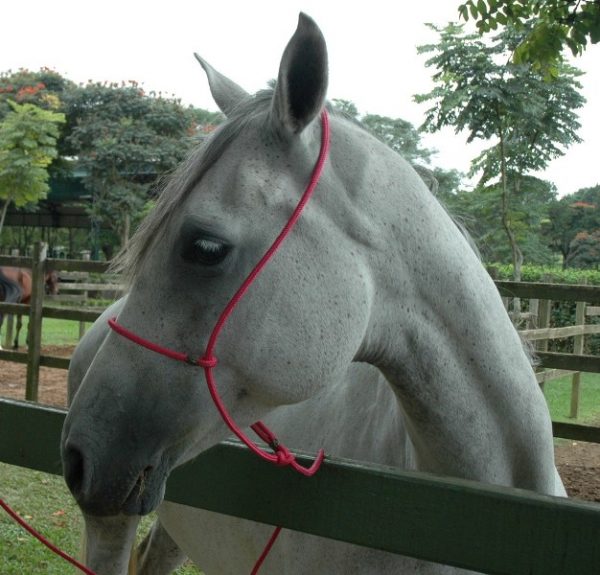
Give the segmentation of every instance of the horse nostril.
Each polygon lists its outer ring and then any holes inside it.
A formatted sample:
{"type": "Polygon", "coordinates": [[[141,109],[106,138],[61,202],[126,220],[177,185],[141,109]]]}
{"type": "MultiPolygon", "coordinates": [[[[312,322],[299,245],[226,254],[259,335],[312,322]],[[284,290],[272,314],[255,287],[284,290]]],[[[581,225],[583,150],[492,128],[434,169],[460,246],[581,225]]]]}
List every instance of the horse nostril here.
{"type": "Polygon", "coordinates": [[[79,449],[73,446],[69,446],[64,449],[63,457],[64,475],[67,485],[72,493],[76,498],[81,492],[84,484],[85,468],[85,460],[83,455],[79,449]]]}

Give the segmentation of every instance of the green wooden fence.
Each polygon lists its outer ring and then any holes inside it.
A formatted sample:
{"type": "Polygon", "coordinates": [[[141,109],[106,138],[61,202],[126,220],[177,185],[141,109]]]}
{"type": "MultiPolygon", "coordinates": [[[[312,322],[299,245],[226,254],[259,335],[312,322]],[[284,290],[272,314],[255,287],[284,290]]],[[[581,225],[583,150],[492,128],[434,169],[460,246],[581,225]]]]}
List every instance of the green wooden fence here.
{"type": "MultiPolygon", "coordinates": [[[[265,464],[236,442],[224,442],[207,451],[192,462],[174,471],[169,480],[166,498],[172,501],[331,538],[493,574],[528,575],[598,575],[600,571],[600,505],[540,495],[525,491],[484,485],[472,482],[337,459],[328,459],[316,477],[304,478],[288,470],[265,464]]],[[[65,411],[17,401],[0,400],[0,461],[56,474],[61,474],[59,442],[65,411]]]]}

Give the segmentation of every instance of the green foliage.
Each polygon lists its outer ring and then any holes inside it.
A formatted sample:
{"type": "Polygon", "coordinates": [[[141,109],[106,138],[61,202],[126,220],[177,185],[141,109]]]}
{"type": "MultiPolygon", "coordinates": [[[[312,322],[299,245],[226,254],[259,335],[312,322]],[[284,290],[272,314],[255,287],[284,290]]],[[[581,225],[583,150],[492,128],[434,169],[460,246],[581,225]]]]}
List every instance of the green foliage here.
{"type": "MultiPolygon", "coordinates": [[[[525,264],[522,269],[522,281],[533,282],[572,284],[600,285],[600,270],[578,269],[562,269],[555,266],[547,266],[529,265],[525,264]]],[[[513,270],[511,264],[504,264],[495,263],[485,265],[494,278],[500,280],[508,280],[512,279],[513,270]]]]}
{"type": "Polygon", "coordinates": [[[395,151],[399,153],[409,162],[419,162],[429,164],[434,150],[423,148],[420,143],[420,136],[416,128],[408,121],[398,118],[395,119],[383,116],[371,114],[367,114],[361,118],[361,123],[373,134],[395,151]]]}
{"type": "Polygon", "coordinates": [[[599,242],[600,218],[600,185],[588,188],[584,188],[553,202],[549,208],[549,221],[544,235],[555,250],[561,253],[564,267],[572,266],[577,267],[597,267],[600,263],[599,242]]]}
{"type": "Polygon", "coordinates": [[[14,101],[20,104],[33,104],[45,110],[60,112],[62,108],[62,95],[65,90],[73,88],[74,84],[57,73],[49,69],[44,68],[37,72],[22,69],[17,72],[8,71],[0,74],[0,120],[6,116],[11,110],[9,101],[14,101]]]}
{"type": "Polygon", "coordinates": [[[423,128],[433,133],[446,126],[454,127],[457,133],[466,129],[469,142],[478,139],[488,140],[495,139],[494,145],[473,161],[473,171],[483,170],[482,182],[499,177],[502,154],[500,139],[504,140],[505,154],[510,168],[519,173],[544,168],[550,160],[563,154],[562,148],[580,140],[575,132],[580,128],[575,111],[586,102],[579,92],[581,86],[577,79],[582,73],[574,67],[562,64],[563,76],[559,82],[550,84],[544,82],[526,65],[517,65],[511,62],[509,56],[520,36],[513,28],[508,28],[500,34],[485,42],[476,35],[464,33],[462,26],[450,24],[444,28],[430,26],[441,35],[439,44],[419,46],[418,51],[423,54],[434,53],[425,64],[435,70],[433,76],[436,86],[431,92],[414,96],[418,103],[433,102],[433,106],[427,110],[423,128]]]}
{"type": "Polygon", "coordinates": [[[465,21],[471,18],[475,20],[478,30],[482,34],[495,30],[500,26],[512,26],[525,32],[519,42],[515,47],[513,59],[515,63],[531,63],[536,71],[541,71],[546,79],[558,78],[561,72],[562,50],[566,44],[574,56],[580,55],[587,45],[588,40],[594,44],[600,40],[600,2],[592,0],[469,0],[459,6],[459,14],[465,21]]]}
{"type": "MultiPolygon", "coordinates": [[[[65,152],[78,157],[79,166],[87,173],[86,185],[92,194],[93,202],[88,208],[90,214],[96,221],[108,224],[120,238],[121,245],[125,244],[130,234],[131,222],[144,208],[153,182],[161,175],[170,172],[187,154],[193,144],[199,113],[184,108],[179,101],[147,95],[135,82],[126,85],[89,84],[70,91],[63,96],[68,119],[68,134],[65,140],[65,152]]],[[[214,114],[211,121],[216,121],[214,114]]]]}
{"type": "Polygon", "coordinates": [[[8,100],[11,111],[6,114],[0,124],[0,198],[3,202],[2,213],[0,217],[0,233],[2,229],[7,208],[12,201],[17,207],[36,202],[45,197],[49,187],[47,182],[49,177],[47,169],[57,155],[56,145],[59,134],[59,125],[65,122],[64,115],[46,110],[29,103],[19,104],[8,100]]]}
{"type": "Polygon", "coordinates": [[[433,106],[427,110],[423,129],[433,132],[447,126],[455,127],[456,132],[467,130],[469,142],[476,139],[491,140],[491,145],[471,162],[471,174],[480,173],[479,187],[494,193],[499,191],[496,213],[508,241],[517,279],[523,255],[519,239],[523,219],[517,205],[522,191],[532,189],[524,180],[528,172],[544,169],[549,161],[563,154],[566,147],[579,140],[576,130],[580,127],[575,111],[583,105],[584,99],[578,91],[581,87],[576,79],[581,73],[576,69],[562,64],[562,74],[555,82],[547,83],[528,65],[512,63],[510,55],[523,35],[513,27],[507,27],[501,33],[486,41],[474,34],[465,34],[461,25],[449,24],[444,28],[430,27],[439,33],[439,43],[418,47],[419,53],[432,54],[425,65],[434,68],[433,78],[436,84],[431,92],[414,96],[418,103],[432,102],[433,106]]]}
{"type": "Polygon", "coordinates": [[[570,244],[570,250],[568,264],[573,267],[580,268],[585,268],[594,267],[597,269],[600,262],[600,229],[596,229],[591,233],[584,231],[577,234],[570,244]]]}
{"type": "Polygon", "coordinates": [[[70,176],[74,168],[87,174],[86,183],[93,201],[86,206],[94,223],[90,234],[93,251],[100,247],[109,255],[121,244],[126,242],[130,232],[140,220],[147,202],[158,189],[157,181],[173,170],[187,154],[194,143],[212,130],[224,119],[222,114],[184,106],[177,100],[152,93],[148,94],[135,82],[116,84],[91,83],[78,86],[51,70],[43,69],[37,72],[25,70],[0,73],[0,121],[11,111],[9,99],[21,104],[33,104],[45,110],[63,112],[66,117],[66,124],[56,144],[59,158],[51,164],[51,176],[70,176]],[[108,224],[110,229],[101,228],[101,224],[108,224]]]}
{"type": "MultiPolygon", "coordinates": [[[[498,207],[501,202],[502,188],[497,185],[479,186],[471,191],[462,191],[444,200],[450,212],[464,224],[475,241],[484,261],[491,262],[510,262],[512,257],[511,247],[506,240],[506,235],[498,215],[498,207]]],[[[512,196],[511,210],[513,231],[526,261],[535,264],[553,264],[556,258],[542,235],[548,224],[549,207],[556,197],[555,185],[531,176],[522,176],[512,196]]]]}

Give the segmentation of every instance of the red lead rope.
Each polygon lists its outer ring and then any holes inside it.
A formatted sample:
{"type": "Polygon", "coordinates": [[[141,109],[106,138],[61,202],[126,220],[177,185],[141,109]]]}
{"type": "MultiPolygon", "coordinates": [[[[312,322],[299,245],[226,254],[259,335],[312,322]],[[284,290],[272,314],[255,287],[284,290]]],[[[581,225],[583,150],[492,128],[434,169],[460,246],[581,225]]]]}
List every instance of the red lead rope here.
{"type": "Polygon", "coordinates": [[[22,518],[7,504],[0,498],[0,505],[8,514],[15,521],[23,528],[54,553],[73,565],[87,575],[96,575],[94,572],[82,564],[53,544],[34,529],[22,518]]]}

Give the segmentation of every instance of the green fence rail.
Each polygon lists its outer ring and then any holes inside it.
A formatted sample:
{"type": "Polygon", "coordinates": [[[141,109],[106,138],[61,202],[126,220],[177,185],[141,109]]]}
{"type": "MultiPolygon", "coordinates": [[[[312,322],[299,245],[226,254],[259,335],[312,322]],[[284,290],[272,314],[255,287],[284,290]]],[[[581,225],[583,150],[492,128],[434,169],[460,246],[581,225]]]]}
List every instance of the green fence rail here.
{"type": "MultiPolygon", "coordinates": [[[[301,477],[291,471],[265,464],[236,442],[224,442],[207,451],[192,462],[174,471],[169,479],[166,498],[171,501],[388,551],[493,574],[516,575],[597,575],[600,571],[600,505],[540,495],[525,491],[484,485],[466,481],[329,458],[314,478],[301,477]]],[[[59,441],[65,411],[23,402],[0,400],[0,461],[56,474],[61,472],[59,441]]]]}

